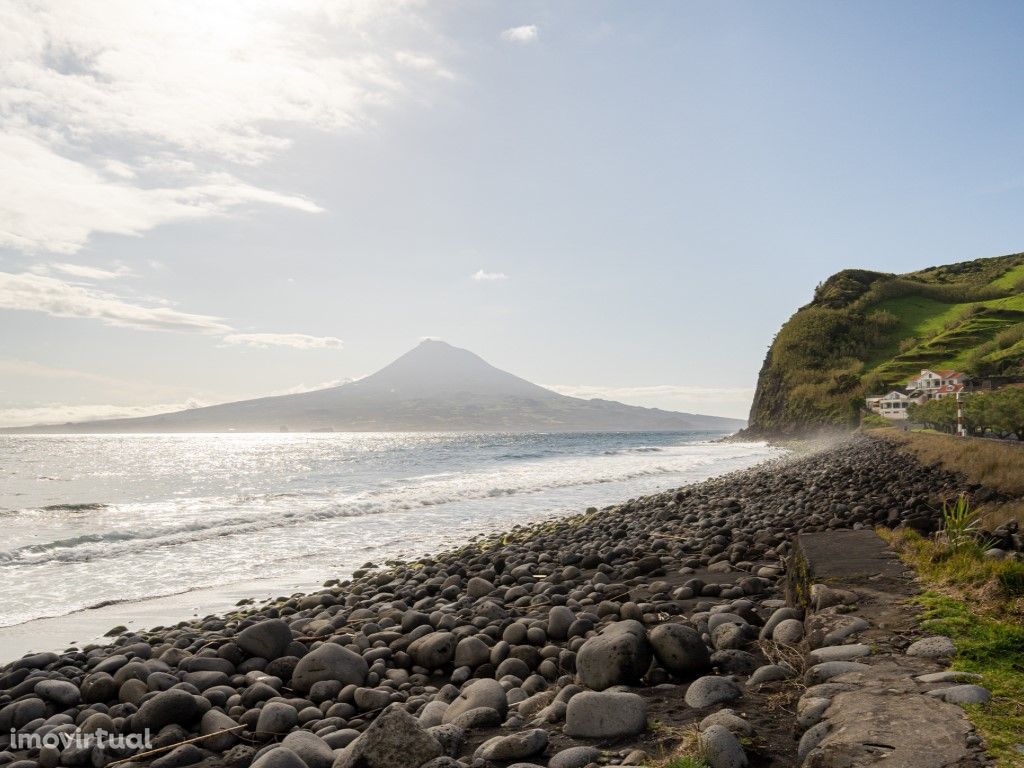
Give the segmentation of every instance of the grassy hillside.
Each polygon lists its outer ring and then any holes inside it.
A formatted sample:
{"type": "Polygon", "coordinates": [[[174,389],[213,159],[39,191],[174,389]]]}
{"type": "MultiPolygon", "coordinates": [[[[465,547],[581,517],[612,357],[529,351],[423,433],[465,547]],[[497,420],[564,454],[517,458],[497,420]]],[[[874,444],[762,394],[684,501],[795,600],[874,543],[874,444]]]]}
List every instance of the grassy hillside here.
{"type": "Polygon", "coordinates": [[[1024,253],[935,267],[901,275],[845,269],[817,287],[813,301],[799,310],[780,328],[762,367],[749,422],[754,431],[792,432],[822,426],[855,424],[862,397],[902,384],[922,369],[954,368],[977,374],[1024,374],[1024,253]]]}

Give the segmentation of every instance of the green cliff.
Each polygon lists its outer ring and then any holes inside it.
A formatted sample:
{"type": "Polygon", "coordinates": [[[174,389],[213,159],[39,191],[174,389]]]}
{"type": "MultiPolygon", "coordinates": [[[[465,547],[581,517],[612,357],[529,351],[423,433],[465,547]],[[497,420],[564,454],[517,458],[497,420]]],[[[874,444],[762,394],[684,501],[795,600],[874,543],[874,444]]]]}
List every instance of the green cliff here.
{"type": "Polygon", "coordinates": [[[902,275],[851,269],[837,273],[816,288],[813,301],[798,310],[779,330],[762,366],[750,416],[751,433],[795,433],[826,427],[855,425],[863,396],[901,385],[923,368],[963,370],[976,375],[1018,375],[1024,372],[1024,253],[933,267],[902,275]]]}

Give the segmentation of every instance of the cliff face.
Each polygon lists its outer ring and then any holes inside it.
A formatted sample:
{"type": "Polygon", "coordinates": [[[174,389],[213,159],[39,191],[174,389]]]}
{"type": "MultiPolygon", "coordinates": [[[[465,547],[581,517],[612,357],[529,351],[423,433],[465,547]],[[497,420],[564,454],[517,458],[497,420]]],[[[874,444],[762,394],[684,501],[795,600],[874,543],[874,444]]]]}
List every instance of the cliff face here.
{"type": "Polygon", "coordinates": [[[957,369],[978,375],[1024,374],[1024,253],[934,267],[902,275],[859,270],[840,271],[818,286],[811,302],[798,310],[781,328],[768,351],[760,373],[750,415],[751,434],[793,434],[825,428],[843,428],[857,424],[864,396],[900,386],[923,368],[957,369]]]}

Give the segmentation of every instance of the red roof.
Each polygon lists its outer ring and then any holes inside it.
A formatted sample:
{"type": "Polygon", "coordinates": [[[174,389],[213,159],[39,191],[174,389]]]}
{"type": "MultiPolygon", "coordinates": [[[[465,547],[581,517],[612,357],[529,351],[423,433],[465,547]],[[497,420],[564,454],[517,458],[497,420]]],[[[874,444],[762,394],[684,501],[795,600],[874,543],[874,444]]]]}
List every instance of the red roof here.
{"type": "Polygon", "coordinates": [[[961,372],[953,370],[940,370],[934,371],[926,369],[920,375],[912,377],[909,381],[914,382],[920,380],[925,373],[931,373],[942,379],[965,378],[965,374],[961,372]]]}

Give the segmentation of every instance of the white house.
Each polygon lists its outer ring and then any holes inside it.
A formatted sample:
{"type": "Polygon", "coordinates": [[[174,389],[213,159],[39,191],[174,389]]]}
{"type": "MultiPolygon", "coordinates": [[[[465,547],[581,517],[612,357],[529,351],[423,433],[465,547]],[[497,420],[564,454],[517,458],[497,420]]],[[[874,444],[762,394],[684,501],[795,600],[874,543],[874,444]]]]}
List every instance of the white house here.
{"type": "Polygon", "coordinates": [[[867,398],[866,403],[869,409],[878,414],[891,419],[907,419],[907,409],[911,403],[918,402],[916,398],[898,390],[894,390],[883,396],[867,398]]]}
{"type": "Polygon", "coordinates": [[[918,393],[921,402],[931,399],[938,399],[964,390],[967,378],[966,374],[952,370],[944,370],[934,371],[926,369],[921,371],[920,375],[913,378],[907,383],[907,389],[912,393],[918,393]]]}
{"type": "Polygon", "coordinates": [[[916,403],[923,403],[934,399],[938,399],[964,391],[968,378],[966,374],[952,370],[943,370],[935,371],[924,369],[920,375],[909,380],[906,390],[894,390],[885,395],[866,398],[866,406],[873,412],[892,419],[906,419],[909,406],[916,403]]]}

